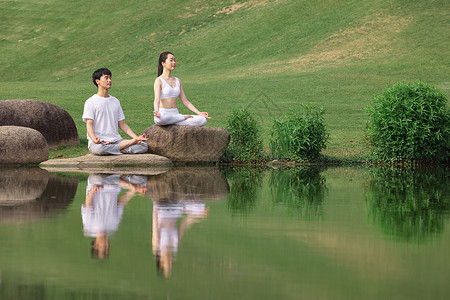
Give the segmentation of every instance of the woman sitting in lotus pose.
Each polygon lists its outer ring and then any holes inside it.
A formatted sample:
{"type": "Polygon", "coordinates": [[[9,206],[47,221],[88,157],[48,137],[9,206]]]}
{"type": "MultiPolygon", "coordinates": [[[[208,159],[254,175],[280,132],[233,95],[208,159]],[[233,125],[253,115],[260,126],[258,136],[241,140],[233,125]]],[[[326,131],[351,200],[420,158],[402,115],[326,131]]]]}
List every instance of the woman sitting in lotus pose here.
{"type": "Polygon", "coordinates": [[[154,83],[154,92],[155,96],[154,105],[154,120],[157,125],[172,125],[204,126],[208,120],[205,119],[210,119],[207,112],[201,112],[197,109],[188,100],[185,95],[181,82],[178,78],[172,76],[171,72],[175,69],[176,63],[174,55],[170,52],[162,52],[159,58],[158,67],[158,76],[154,83]],[[198,115],[183,115],[179,113],[176,105],[176,101],[178,97],[185,106],[198,115]]]}

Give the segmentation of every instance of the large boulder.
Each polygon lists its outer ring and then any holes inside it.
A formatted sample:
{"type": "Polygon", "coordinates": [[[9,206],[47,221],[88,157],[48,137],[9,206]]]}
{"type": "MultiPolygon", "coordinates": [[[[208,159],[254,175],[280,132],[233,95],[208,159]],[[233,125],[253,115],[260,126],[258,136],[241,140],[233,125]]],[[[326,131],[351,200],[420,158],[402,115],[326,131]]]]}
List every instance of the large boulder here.
{"type": "Polygon", "coordinates": [[[31,128],[15,126],[0,126],[0,165],[38,164],[44,161],[48,160],[49,148],[44,136],[38,131],[31,128]]]}
{"type": "Polygon", "coordinates": [[[147,143],[149,147],[149,152],[169,158],[173,162],[217,162],[226,149],[230,139],[229,133],[226,129],[217,127],[208,127],[186,126],[171,125],[165,126],[153,125],[144,131],[148,138],[147,143]]]}
{"type": "Polygon", "coordinates": [[[79,144],[79,139],[77,129],[73,120],[69,113],[60,107],[49,103],[33,100],[21,99],[23,100],[4,100],[0,101],[0,126],[19,126],[32,128],[40,132],[45,138],[50,148],[55,148],[65,145],[75,145],[79,144]]]}

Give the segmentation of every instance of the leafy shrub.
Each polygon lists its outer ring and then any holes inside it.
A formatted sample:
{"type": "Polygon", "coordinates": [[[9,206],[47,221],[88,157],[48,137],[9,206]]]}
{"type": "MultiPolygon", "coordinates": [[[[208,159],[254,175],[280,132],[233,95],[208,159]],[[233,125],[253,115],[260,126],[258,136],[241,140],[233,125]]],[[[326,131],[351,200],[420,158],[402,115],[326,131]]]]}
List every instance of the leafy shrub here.
{"type": "Polygon", "coordinates": [[[375,160],[396,161],[448,160],[450,133],[449,123],[450,123],[449,111],[446,107],[447,100],[444,94],[433,87],[417,80],[417,83],[398,83],[387,89],[380,95],[374,97],[374,101],[367,109],[370,118],[367,125],[367,134],[368,140],[372,147],[372,155],[375,160]]]}
{"type": "Polygon", "coordinates": [[[227,129],[230,135],[230,142],[226,151],[225,156],[225,160],[244,161],[257,161],[263,158],[263,145],[260,131],[256,121],[246,109],[234,109],[232,113],[227,120],[227,129]]]}
{"type": "Polygon", "coordinates": [[[321,150],[325,149],[329,135],[323,118],[324,112],[324,108],[316,109],[312,107],[302,106],[303,110],[299,111],[291,110],[286,116],[286,120],[283,121],[275,119],[272,127],[270,143],[269,144],[273,158],[302,161],[309,161],[319,158],[321,150]]]}

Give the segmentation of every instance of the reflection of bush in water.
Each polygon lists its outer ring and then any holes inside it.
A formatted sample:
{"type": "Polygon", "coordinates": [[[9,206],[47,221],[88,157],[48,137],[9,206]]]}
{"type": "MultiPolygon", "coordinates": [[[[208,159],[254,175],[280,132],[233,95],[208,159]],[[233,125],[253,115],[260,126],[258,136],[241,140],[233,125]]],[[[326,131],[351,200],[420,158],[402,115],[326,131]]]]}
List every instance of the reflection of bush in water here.
{"type": "Polygon", "coordinates": [[[398,238],[402,240],[420,242],[431,237],[435,234],[442,232],[445,219],[449,214],[450,205],[448,189],[449,170],[445,168],[431,170],[417,169],[379,168],[371,169],[372,179],[370,183],[367,198],[369,206],[369,217],[379,224],[383,232],[390,236],[398,238]]]}
{"type": "Polygon", "coordinates": [[[273,170],[269,180],[270,187],[274,204],[281,204],[286,206],[290,213],[296,212],[296,213],[300,214],[301,218],[307,220],[320,219],[322,216],[322,207],[321,207],[326,191],[325,178],[320,175],[322,169],[318,167],[302,167],[298,168],[285,170],[281,169],[273,170]]]}
{"type": "Polygon", "coordinates": [[[226,169],[225,172],[226,177],[231,187],[230,189],[230,193],[227,198],[227,206],[234,212],[248,212],[255,204],[257,196],[257,190],[261,185],[262,177],[263,173],[261,169],[255,168],[233,168],[231,169],[226,169]]]}

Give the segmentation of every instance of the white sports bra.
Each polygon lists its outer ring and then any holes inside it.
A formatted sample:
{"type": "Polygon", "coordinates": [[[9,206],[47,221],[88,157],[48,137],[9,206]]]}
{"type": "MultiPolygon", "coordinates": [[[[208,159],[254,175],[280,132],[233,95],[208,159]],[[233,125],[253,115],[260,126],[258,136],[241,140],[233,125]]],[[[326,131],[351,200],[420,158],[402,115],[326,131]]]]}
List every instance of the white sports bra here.
{"type": "Polygon", "coordinates": [[[178,78],[175,77],[176,85],[174,88],[167,83],[163,78],[159,77],[163,85],[160,94],[160,99],[175,98],[177,98],[180,94],[180,84],[178,78]]]}

